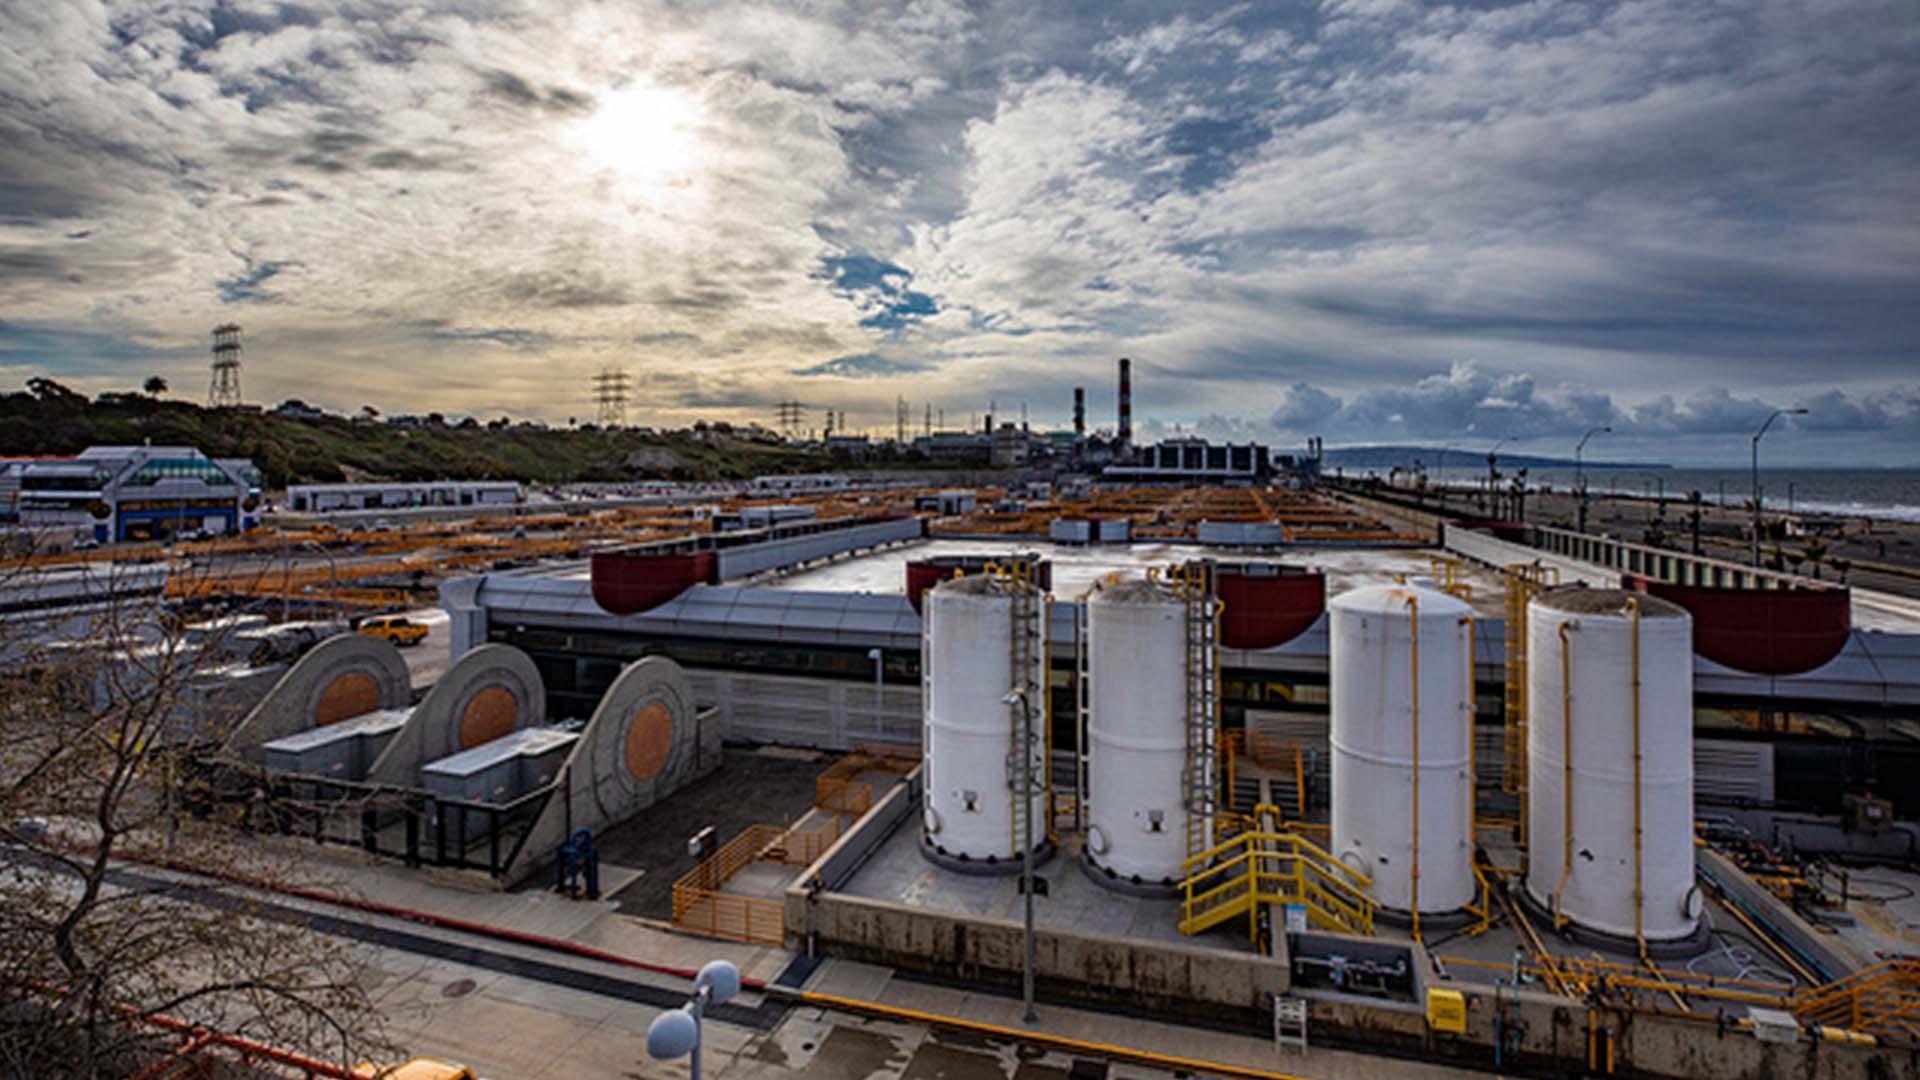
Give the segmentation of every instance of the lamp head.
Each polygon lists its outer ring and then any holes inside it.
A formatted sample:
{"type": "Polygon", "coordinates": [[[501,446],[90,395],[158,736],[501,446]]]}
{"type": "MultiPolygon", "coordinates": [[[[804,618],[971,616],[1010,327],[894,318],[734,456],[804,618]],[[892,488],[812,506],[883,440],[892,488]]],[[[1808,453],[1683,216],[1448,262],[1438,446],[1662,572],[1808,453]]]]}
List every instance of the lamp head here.
{"type": "Polygon", "coordinates": [[[657,1060],[673,1060],[689,1054],[697,1043],[699,1035],[697,1023],[687,1009],[681,1008],[662,1013],[649,1025],[646,1042],[647,1054],[657,1060]]]}
{"type": "Polygon", "coordinates": [[[727,960],[714,960],[703,966],[695,977],[695,990],[708,990],[710,1004],[723,1004],[737,995],[741,985],[741,976],[736,966],[727,960]]]}
{"type": "Polygon", "coordinates": [[[1002,697],[1002,703],[1008,705],[1023,704],[1027,698],[1024,690],[1020,688],[1014,688],[1002,697]]]}

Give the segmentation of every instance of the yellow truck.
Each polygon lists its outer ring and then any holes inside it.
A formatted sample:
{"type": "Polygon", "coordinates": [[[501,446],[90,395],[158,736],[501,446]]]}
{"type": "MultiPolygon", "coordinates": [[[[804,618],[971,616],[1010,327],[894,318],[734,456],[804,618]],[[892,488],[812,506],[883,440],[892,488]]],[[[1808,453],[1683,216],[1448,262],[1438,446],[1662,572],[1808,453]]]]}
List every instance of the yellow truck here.
{"type": "Polygon", "coordinates": [[[467,1068],[437,1059],[425,1057],[417,1057],[404,1064],[383,1069],[370,1063],[359,1064],[354,1070],[357,1075],[382,1080],[476,1080],[474,1074],[467,1068]]]}
{"type": "Polygon", "coordinates": [[[428,628],[424,625],[413,621],[403,615],[374,616],[361,622],[357,629],[359,633],[387,640],[398,647],[407,647],[420,644],[428,635],[428,628]]]}

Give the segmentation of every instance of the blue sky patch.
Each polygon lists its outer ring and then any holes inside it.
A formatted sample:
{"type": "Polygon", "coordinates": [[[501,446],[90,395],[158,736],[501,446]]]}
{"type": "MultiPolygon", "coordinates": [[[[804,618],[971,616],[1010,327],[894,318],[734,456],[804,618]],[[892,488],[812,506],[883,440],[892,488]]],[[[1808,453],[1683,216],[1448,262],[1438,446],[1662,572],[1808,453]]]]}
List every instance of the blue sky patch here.
{"type": "Polygon", "coordinates": [[[816,277],[828,281],[835,294],[854,302],[864,314],[860,326],[889,331],[901,330],[939,311],[936,301],[928,294],[908,289],[913,274],[904,268],[868,255],[824,257],[816,277]]]}

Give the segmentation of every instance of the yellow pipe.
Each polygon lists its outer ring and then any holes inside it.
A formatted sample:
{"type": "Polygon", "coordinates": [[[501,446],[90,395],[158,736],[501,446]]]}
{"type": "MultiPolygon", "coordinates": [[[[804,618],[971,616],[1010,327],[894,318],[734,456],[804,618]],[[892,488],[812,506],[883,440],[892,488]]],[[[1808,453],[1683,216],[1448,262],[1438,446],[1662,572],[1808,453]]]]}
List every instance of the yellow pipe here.
{"type": "Polygon", "coordinates": [[[1420,788],[1419,687],[1419,666],[1418,603],[1417,596],[1409,594],[1405,600],[1410,611],[1411,734],[1412,744],[1411,766],[1412,778],[1410,897],[1411,931],[1414,941],[1421,941],[1419,914],[1420,788]]]}
{"type": "Polygon", "coordinates": [[[1552,915],[1556,931],[1568,921],[1561,913],[1563,891],[1569,878],[1573,860],[1573,783],[1571,763],[1571,713],[1571,675],[1569,631],[1574,624],[1562,621],[1557,630],[1561,650],[1563,737],[1563,868],[1552,896],[1552,915]]]}

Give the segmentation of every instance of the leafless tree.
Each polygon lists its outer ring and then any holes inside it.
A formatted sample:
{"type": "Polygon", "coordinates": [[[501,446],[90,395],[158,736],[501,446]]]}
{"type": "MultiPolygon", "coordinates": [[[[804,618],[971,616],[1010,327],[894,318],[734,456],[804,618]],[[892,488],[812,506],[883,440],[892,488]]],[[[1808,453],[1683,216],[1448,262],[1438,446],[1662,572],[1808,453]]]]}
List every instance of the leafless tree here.
{"type": "Polygon", "coordinates": [[[225,631],[201,632],[169,611],[161,595],[136,595],[123,588],[141,567],[100,562],[76,571],[30,557],[0,570],[0,591],[39,596],[49,580],[76,573],[94,575],[95,609],[79,625],[15,620],[0,626],[0,1077],[106,1077],[136,1074],[179,1040],[150,1021],[164,1017],[345,1065],[372,1057],[387,1060],[361,951],[303,925],[261,899],[275,886],[311,884],[311,872],[289,853],[230,828],[217,816],[187,815],[195,748],[219,739],[233,717],[207,716],[194,684],[225,659],[225,631]]]}

